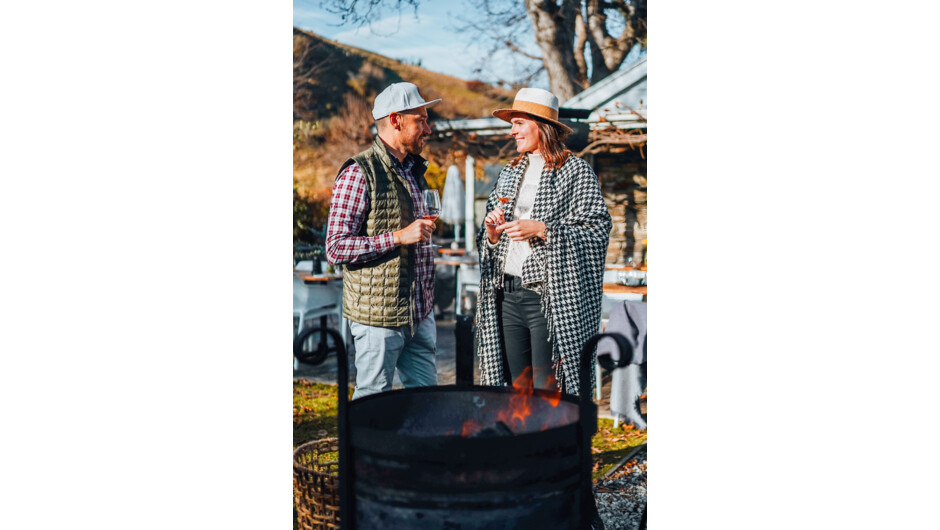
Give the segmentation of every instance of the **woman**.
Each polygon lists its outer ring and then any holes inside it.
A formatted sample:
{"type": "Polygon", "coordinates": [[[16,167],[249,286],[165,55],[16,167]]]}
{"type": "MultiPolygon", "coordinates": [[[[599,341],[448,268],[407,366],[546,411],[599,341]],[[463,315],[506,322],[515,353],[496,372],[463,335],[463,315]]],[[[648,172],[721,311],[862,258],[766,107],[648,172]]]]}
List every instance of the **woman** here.
{"type": "Polygon", "coordinates": [[[502,170],[487,204],[487,213],[476,240],[481,253],[480,299],[476,319],[480,349],[482,385],[533,384],[537,388],[558,389],[577,396],[581,350],[585,342],[599,331],[603,274],[612,223],[595,174],[589,165],[566,149],[563,141],[573,131],[558,121],[558,99],[550,92],[535,88],[522,88],[516,95],[512,109],[497,109],[493,115],[512,124],[511,133],[520,155],[502,170]],[[509,200],[500,206],[500,198],[509,200]]]}

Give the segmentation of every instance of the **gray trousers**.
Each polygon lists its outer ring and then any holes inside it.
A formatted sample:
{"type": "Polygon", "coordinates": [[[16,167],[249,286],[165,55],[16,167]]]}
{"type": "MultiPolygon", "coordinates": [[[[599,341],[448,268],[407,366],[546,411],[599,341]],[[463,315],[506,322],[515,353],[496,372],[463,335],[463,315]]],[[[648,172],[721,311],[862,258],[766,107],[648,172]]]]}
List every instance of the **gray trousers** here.
{"type": "Polygon", "coordinates": [[[503,290],[497,290],[496,296],[497,312],[500,320],[509,375],[508,380],[518,384],[546,389],[557,390],[551,359],[551,347],[548,336],[547,323],[541,309],[541,296],[534,291],[522,287],[521,278],[507,275],[503,290]]]}
{"type": "Polygon", "coordinates": [[[392,389],[396,368],[404,387],[432,386],[437,384],[437,374],[435,360],[437,348],[437,331],[433,311],[428,316],[416,324],[413,336],[409,326],[404,326],[389,328],[370,326],[350,321],[350,328],[355,344],[356,385],[352,400],[392,389]]]}

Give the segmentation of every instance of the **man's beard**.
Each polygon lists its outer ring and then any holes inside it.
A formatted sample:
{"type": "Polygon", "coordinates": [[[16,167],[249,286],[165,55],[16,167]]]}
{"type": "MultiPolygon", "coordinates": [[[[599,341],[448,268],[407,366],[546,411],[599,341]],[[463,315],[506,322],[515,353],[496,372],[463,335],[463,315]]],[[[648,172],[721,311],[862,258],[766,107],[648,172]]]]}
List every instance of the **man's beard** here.
{"type": "Polygon", "coordinates": [[[422,141],[423,137],[417,136],[407,143],[405,146],[408,153],[414,155],[420,155],[423,148],[422,141]]]}

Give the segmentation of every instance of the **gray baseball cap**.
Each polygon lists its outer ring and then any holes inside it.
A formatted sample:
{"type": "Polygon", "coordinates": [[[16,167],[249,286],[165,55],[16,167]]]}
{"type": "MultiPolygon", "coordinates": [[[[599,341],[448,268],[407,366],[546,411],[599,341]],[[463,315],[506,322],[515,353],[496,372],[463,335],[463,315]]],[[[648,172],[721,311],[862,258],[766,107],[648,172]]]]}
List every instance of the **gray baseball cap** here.
{"type": "Polygon", "coordinates": [[[428,102],[423,99],[419,93],[416,85],[408,82],[401,82],[392,84],[384,90],[376,97],[372,114],[375,121],[385,117],[394,112],[401,112],[422,107],[429,107],[438,104],[443,99],[438,99],[428,102]]]}

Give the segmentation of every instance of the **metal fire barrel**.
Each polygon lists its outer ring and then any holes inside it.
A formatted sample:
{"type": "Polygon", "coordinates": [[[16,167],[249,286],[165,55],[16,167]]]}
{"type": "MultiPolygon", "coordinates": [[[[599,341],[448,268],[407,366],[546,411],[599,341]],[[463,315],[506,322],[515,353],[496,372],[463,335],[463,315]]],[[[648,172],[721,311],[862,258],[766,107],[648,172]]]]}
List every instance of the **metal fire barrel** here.
{"type": "Polygon", "coordinates": [[[525,396],[508,387],[470,386],[440,386],[395,390],[347,401],[348,364],[345,346],[338,353],[340,523],[344,529],[495,529],[500,528],[589,529],[593,511],[590,440],[597,427],[596,407],[590,398],[590,359],[599,335],[586,344],[582,354],[580,393],[585,399],[535,389],[525,396]],[[530,414],[524,423],[506,417],[504,411],[524,398],[530,414]],[[496,425],[506,419],[510,432],[487,432],[489,426],[496,425]]]}
{"type": "Polygon", "coordinates": [[[350,402],[348,426],[356,528],[430,529],[435,528],[485,529],[502,528],[577,528],[581,517],[581,458],[578,427],[578,403],[573,399],[555,399],[553,407],[550,393],[538,391],[527,397],[532,419],[524,426],[510,423],[513,433],[478,438],[461,436],[468,420],[481,427],[498,424],[497,412],[508,408],[514,395],[511,389],[483,387],[429,387],[391,391],[350,402]]]}

